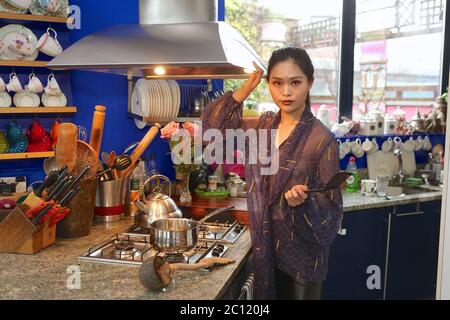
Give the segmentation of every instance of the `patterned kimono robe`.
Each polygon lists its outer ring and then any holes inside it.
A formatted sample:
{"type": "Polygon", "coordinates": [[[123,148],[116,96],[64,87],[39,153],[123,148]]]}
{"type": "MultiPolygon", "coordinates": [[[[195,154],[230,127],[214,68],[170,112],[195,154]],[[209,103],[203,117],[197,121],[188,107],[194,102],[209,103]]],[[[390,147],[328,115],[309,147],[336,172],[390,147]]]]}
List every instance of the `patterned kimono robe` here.
{"type": "MultiPolygon", "coordinates": [[[[295,207],[289,207],[283,195],[295,185],[305,184],[310,188],[323,187],[333,175],[339,172],[339,160],[337,143],[332,134],[309,110],[305,110],[299,122],[290,135],[279,147],[279,171],[274,175],[261,175],[261,168],[265,166],[261,163],[251,164],[246,160],[247,203],[254,256],[255,285],[254,294],[257,299],[276,299],[276,292],[274,278],[274,269],[276,268],[288,274],[294,279],[316,282],[324,281],[327,273],[329,247],[340,228],[343,215],[342,194],[339,189],[309,194],[305,203],[295,207]]],[[[211,128],[220,129],[224,134],[226,129],[277,129],[280,121],[280,113],[266,112],[257,119],[242,119],[243,105],[235,101],[230,91],[221,98],[206,106],[202,119],[203,130],[211,128]]],[[[249,147],[247,142],[246,151],[249,147]]]]}

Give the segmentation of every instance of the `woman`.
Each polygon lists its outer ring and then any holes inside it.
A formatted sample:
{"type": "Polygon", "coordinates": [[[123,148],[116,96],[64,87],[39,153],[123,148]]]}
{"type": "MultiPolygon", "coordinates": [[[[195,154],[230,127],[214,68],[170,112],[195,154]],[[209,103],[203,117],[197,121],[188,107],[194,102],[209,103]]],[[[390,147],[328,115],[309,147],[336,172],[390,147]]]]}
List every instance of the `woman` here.
{"type": "Polygon", "coordinates": [[[254,293],[256,299],[320,299],[321,285],[327,273],[329,247],[340,228],[342,217],[342,195],[339,189],[309,194],[307,189],[323,187],[333,175],[339,172],[338,147],[333,135],[310,111],[309,92],[314,82],[314,68],[308,55],[303,48],[289,47],[274,51],[269,62],[267,78],[271,95],[275,103],[280,109],[278,113],[266,112],[256,120],[244,119],[242,103],[259,84],[263,73],[259,67],[235,93],[230,92],[206,107],[202,119],[203,130],[214,128],[222,130],[229,129],[256,129],[260,136],[261,129],[276,130],[275,145],[279,163],[279,171],[271,175],[262,175],[260,169],[264,166],[260,163],[254,164],[246,163],[247,202],[254,255],[255,284],[254,293]]]}

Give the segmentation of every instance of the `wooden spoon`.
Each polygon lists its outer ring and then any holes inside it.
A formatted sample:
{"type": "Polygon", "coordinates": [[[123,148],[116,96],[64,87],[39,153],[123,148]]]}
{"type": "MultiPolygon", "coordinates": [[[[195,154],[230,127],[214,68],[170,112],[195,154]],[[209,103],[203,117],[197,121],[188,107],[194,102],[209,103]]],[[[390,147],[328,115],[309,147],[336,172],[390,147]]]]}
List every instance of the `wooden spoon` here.
{"type": "Polygon", "coordinates": [[[115,163],[116,155],[115,151],[111,151],[108,157],[108,166],[113,169],[111,171],[114,178],[114,180],[116,180],[118,179],[118,175],[116,170],[115,169],[115,163]]]}

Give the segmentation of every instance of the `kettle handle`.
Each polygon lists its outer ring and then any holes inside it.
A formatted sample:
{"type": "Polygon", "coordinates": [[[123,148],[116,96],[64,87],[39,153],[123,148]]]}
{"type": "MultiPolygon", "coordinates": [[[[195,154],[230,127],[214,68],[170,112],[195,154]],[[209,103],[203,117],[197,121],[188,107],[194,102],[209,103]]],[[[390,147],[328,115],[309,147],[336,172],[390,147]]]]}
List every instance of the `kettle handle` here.
{"type": "MultiPolygon", "coordinates": [[[[169,184],[169,198],[171,195],[171,187],[172,189],[171,183],[168,177],[158,174],[156,174],[152,176],[145,181],[141,189],[141,195],[142,193],[144,203],[146,203],[145,200],[145,195],[144,193],[145,185],[151,181],[158,178],[163,180],[169,184]]],[[[153,192],[158,186],[157,187],[151,191],[153,192]]]]}

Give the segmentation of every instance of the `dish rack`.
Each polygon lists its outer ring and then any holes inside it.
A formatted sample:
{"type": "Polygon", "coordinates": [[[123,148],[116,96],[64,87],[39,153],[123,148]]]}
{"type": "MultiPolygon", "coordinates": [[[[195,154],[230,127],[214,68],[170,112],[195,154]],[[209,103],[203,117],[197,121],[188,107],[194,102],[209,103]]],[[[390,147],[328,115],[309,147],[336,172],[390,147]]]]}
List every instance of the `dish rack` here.
{"type": "Polygon", "coordinates": [[[169,118],[164,118],[146,117],[133,113],[131,108],[132,94],[135,86],[135,82],[132,77],[128,77],[128,115],[130,118],[145,122],[149,125],[155,123],[159,123],[163,125],[168,123],[172,121],[179,122],[194,122],[199,120],[199,117],[191,116],[192,112],[190,109],[191,102],[190,100],[193,95],[197,92],[203,92],[212,91],[212,83],[209,78],[207,84],[178,84],[177,82],[180,92],[180,104],[178,113],[178,117],[167,119],[169,118]]]}

